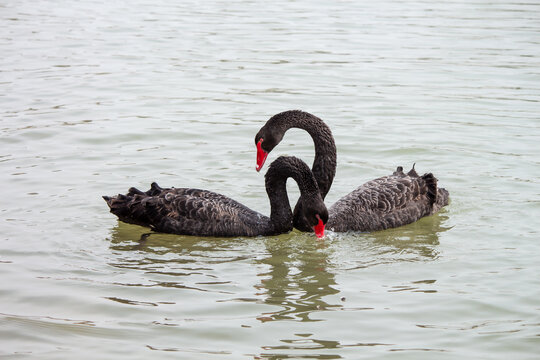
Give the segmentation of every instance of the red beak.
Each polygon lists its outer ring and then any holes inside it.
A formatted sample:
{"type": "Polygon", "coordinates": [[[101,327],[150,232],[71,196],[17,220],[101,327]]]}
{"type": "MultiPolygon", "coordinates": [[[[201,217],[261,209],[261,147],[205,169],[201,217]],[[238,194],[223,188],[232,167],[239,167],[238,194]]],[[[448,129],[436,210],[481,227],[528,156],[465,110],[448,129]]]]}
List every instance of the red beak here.
{"type": "Polygon", "coordinates": [[[257,173],[262,168],[265,162],[268,155],[268,152],[264,151],[261,146],[262,146],[263,139],[260,139],[257,144],[257,148],[256,169],[257,173]]]}
{"type": "Polygon", "coordinates": [[[325,224],[323,222],[320,218],[319,215],[316,215],[316,216],[319,220],[318,224],[313,227],[315,233],[318,239],[324,237],[325,224]]]}

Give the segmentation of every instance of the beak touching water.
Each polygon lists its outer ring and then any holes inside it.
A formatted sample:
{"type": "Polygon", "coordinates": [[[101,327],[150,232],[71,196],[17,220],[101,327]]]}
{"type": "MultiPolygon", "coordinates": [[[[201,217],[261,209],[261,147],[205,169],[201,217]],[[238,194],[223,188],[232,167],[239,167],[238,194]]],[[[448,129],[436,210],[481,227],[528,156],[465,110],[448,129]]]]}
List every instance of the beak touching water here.
{"type": "Polygon", "coordinates": [[[319,221],[317,225],[313,226],[314,231],[318,239],[324,237],[325,224],[323,222],[319,215],[316,215],[319,221]]]}
{"type": "Polygon", "coordinates": [[[256,168],[256,172],[260,171],[263,166],[268,155],[268,152],[264,151],[261,146],[262,146],[263,139],[260,139],[257,144],[257,149],[256,168]]]}

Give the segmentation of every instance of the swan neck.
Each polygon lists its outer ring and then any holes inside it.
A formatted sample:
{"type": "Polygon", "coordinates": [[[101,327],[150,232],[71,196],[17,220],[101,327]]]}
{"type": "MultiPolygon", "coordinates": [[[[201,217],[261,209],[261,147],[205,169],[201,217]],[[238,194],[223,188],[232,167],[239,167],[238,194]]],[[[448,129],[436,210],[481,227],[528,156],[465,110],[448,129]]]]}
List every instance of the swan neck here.
{"type": "Polygon", "coordinates": [[[269,216],[275,232],[287,232],[292,230],[292,220],[293,216],[286,188],[286,183],[288,176],[284,176],[283,174],[271,172],[271,168],[267,173],[266,178],[266,189],[270,203],[271,211],[269,216]]]}
{"type": "Polygon", "coordinates": [[[337,150],[331,130],[321,119],[309,113],[301,111],[288,111],[286,116],[275,116],[276,122],[274,125],[284,134],[289,128],[298,128],[307,131],[314,141],[315,152],[315,156],[312,167],[312,171],[320,190],[323,199],[329,191],[336,173],[337,157],[337,150]]]}
{"type": "Polygon", "coordinates": [[[310,170],[304,162],[294,157],[288,157],[282,156],[275,160],[270,166],[265,178],[266,190],[270,201],[271,211],[270,219],[276,229],[278,229],[282,232],[290,231],[293,227],[293,214],[290,205],[286,188],[286,182],[288,178],[293,178],[299,186],[301,197],[308,199],[319,197],[319,192],[317,184],[310,170]]]}

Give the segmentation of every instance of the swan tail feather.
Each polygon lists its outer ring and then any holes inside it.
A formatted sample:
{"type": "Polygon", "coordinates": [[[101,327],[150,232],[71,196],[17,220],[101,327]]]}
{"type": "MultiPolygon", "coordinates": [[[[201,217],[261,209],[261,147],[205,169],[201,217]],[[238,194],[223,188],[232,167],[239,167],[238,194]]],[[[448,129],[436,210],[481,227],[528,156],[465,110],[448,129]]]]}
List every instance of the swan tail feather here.
{"type": "Polygon", "coordinates": [[[151,196],[157,196],[160,194],[161,194],[164,189],[159,186],[156,182],[152,182],[151,184],[151,188],[146,193],[146,195],[151,196]]]}
{"type": "Polygon", "coordinates": [[[438,188],[437,195],[437,199],[436,204],[437,210],[449,204],[449,192],[444,188],[438,188]]]}
{"type": "Polygon", "coordinates": [[[396,170],[393,174],[394,176],[398,176],[403,177],[406,175],[403,172],[403,168],[402,166],[398,166],[396,169],[396,170]]]}
{"type": "Polygon", "coordinates": [[[437,201],[438,190],[437,189],[437,180],[433,174],[431,173],[427,173],[421,177],[425,182],[427,189],[427,196],[429,200],[430,205],[433,206],[437,201]]]}
{"type": "Polygon", "coordinates": [[[134,187],[132,187],[128,190],[128,194],[133,196],[136,195],[146,195],[145,193],[141,191],[134,187]]]}
{"type": "Polygon", "coordinates": [[[415,177],[419,177],[419,176],[415,169],[415,164],[417,163],[414,163],[411,169],[407,174],[408,176],[415,177]]]}
{"type": "Polygon", "coordinates": [[[140,226],[141,222],[135,219],[132,213],[134,205],[133,207],[134,197],[132,196],[119,194],[111,197],[109,196],[103,196],[103,198],[106,202],[110,209],[110,212],[117,216],[120,220],[128,223],[139,224],[140,226]]]}
{"type": "Polygon", "coordinates": [[[152,221],[146,205],[147,201],[152,198],[153,194],[158,194],[163,190],[158,186],[153,184],[150,190],[146,192],[141,191],[133,187],[129,189],[127,194],[119,194],[115,196],[103,196],[103,197],[110,209],[110,212],[117,216],[122,222],[144,226],[150,226],[152,221]]]}

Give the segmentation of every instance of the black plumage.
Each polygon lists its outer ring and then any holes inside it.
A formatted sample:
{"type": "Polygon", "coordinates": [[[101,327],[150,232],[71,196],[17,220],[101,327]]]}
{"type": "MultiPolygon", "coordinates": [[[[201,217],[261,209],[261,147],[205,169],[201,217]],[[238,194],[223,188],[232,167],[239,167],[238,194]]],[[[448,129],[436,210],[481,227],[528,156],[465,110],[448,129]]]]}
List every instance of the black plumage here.
{"type": "MultiPolygon", "coordinates": [[[[420,177],[414,169],[405,174],[401,166],[391,175],[372,180],[362,185],[339,200],[329,208],[329,220],[326,228],[339,232],[350,231],[373,231],[396,227],[411,223],[425,216],[433,214],[448,204],[449,196],[448,191],[437,187],[437,180],[430,172],[420,177]]],[[[262,150],[268,153],[281,141],[286,131],[291,128],[299,128],[308,131],[315,143],[315,157],[312,169],[314,175],[318,183],[323,200],[329,190],[335,175],[337,161],[336,146],[330,129],[321,119],[309,113],[297,110],[292,110],[280,113],[270,118],[257,134],[255,138],[255,144],[259,143],[262,150]]],[[[301,196],[294,210],[294,226],[303,231],[310,231],[302,212],[303,200],[301,196]]]]}
{"type": "Polygon", "coordinates": [[[189,188],[161,188],[154,182],[148,191],[144,192],[131,187],[127,194],[112,197],[104,196],[111,212],[124,222],[145,226],[159,232],[187,235],[228,237],[226,236],[244,236],[273,235],[287,232],[293,229],[293,217],[286,191],[286,180],[291,176],[297,183],[304,201],[306,211],[302,213],[307,220],[308,226],[316,226],[320,218],[325,224],[328,219],[328,213],[321,196],[315,179],[308,166],[300,159],[293,157],[280,157],[271,164],[265,178],[265,184],[271,207],[270,217],[261,214],[226,196],[211,191],[189,188]]]}

